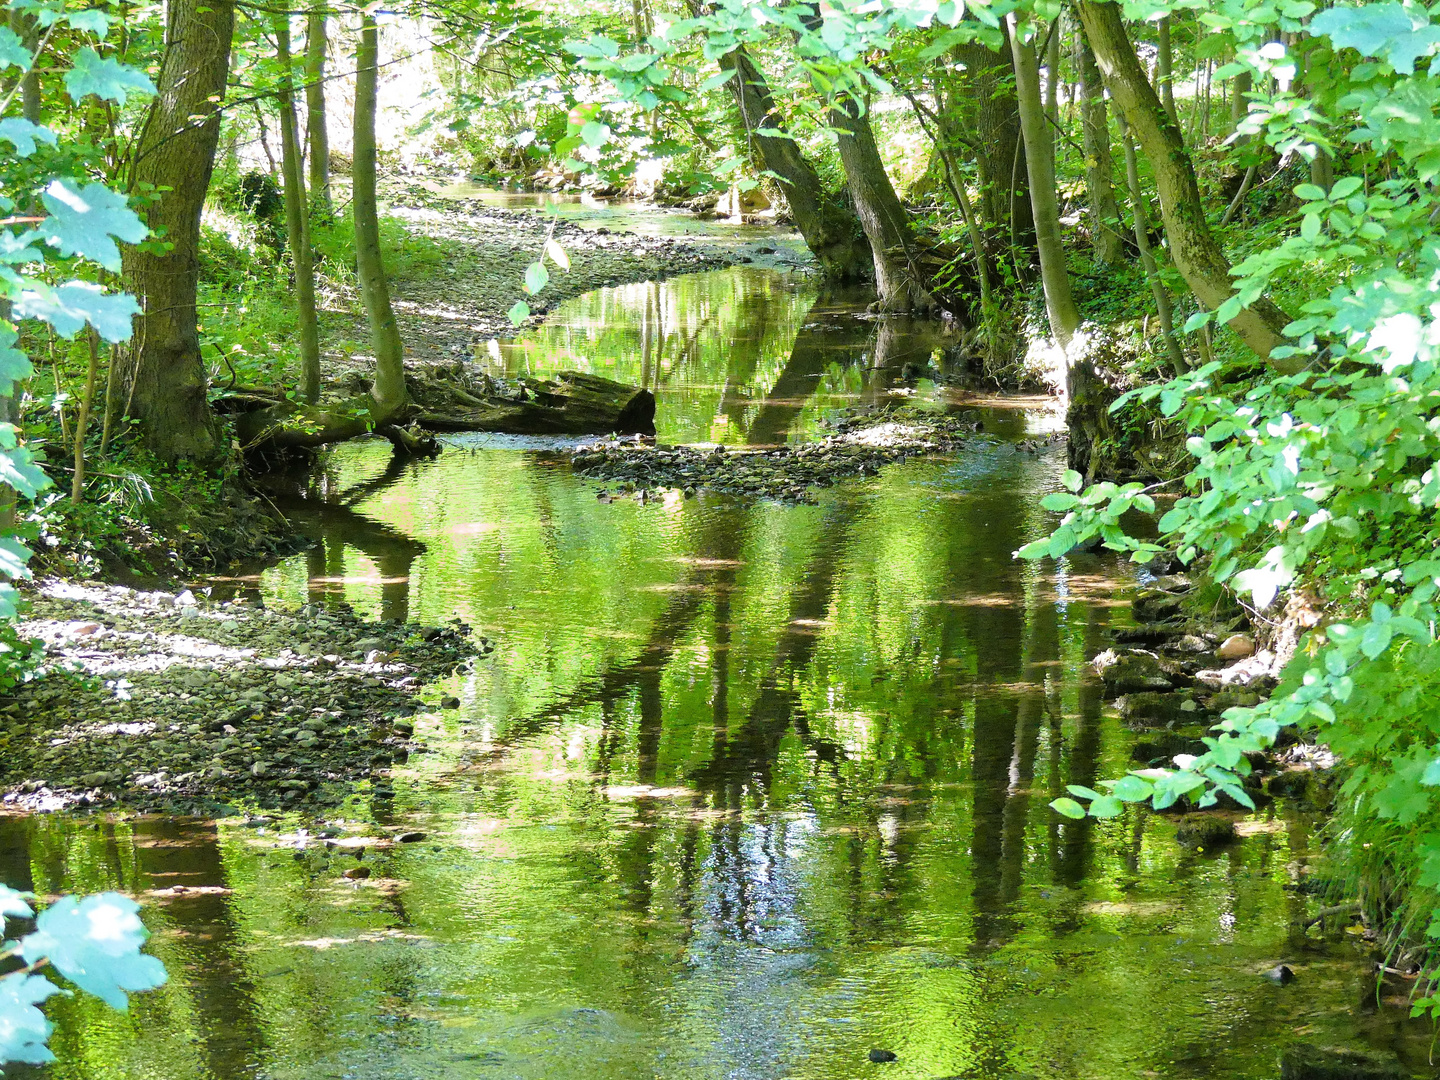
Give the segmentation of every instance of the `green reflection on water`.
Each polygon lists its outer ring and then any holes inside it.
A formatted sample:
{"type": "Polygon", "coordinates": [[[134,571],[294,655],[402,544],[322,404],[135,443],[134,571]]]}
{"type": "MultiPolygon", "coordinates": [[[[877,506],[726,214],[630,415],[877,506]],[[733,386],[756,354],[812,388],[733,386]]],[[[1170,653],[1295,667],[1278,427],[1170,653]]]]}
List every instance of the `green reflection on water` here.
{"type": "MultiPolygon", "coordinates": [[[[1362,977],[1355,953],[1292,945],[1285,929],[1305,908],[1292,885],[1312,852],[1311,823],[1284,808],[1256,815],[1244,840],[1215,854],[1182,850],[1162,817],[1071,823],[1045,807],[1065,787],[1125,769],[1131,736],[1105,714],[1085,661],[1105,643],[1122,567],[1082,555],[1051,572],[1013,561],[1009,552],[1048,528],[1037,497],[1055,486],[1061,462],[984,445],[955,462],[914,461],[796,508],[702,498],[604,504],[554,454],[485,444],[449,448],[436,462],[394,465],[375,444],[339,448],[295,517],[321,544],[266,573],[258,586],[271,603],[346,600],[375,615],[432,623],[458,616],[498,640],[495,656],[432,691],[460,696],[462,709],[418,716],[417,733],[432,749],[396,773],[394,795],[361,794],[351,820],[424,828],[430,841],[367,854],[374,876],[358,887],[338,877],[352,857],[226,822],[0,818],[0,880],[53,892],[116,886],[151,895],[147,915],[174,981],[120,1018],[79,999],[57,1005],[57,1078],[657,1077],[666,1080],[994,1077],[1271,1077],[1277,1048],[1299,1031],[1320,1041],[1361,1036],[1424,1056],[1389,1010],[1365,1021],[1353,1015],[1362,977]],[[1258,974],[1283,958],[1301,977],[1282,989],[1258,974]],[[872,1046],[900,1055],[882,1070],[865,1059],[872,1046]]],[[[634,348],[641,310],[592,296],[576,309],[612,304],[584,354],[601,372],[649,371],[661,393],[662,425],[747,438],[792,355],[829,332],[788,282],[711,275],[716,304],[734,304],[713,328],[669,293],[651,352],[634,348]],[[750,395],[737,420],[718,405],[731,382],[750,395]]],[[[852,366],[826,363],[838,385],[885,348],[856,331],[852,366]]],[[[522,348],[537,367],[555,360],[537,341],[576,341],[580,317],[522,348]]],[[[815,393],[778,428],[787,437],[824,398],[815,393]]],[[[929,348],[891,329],[895,349],[929,348]]]]}

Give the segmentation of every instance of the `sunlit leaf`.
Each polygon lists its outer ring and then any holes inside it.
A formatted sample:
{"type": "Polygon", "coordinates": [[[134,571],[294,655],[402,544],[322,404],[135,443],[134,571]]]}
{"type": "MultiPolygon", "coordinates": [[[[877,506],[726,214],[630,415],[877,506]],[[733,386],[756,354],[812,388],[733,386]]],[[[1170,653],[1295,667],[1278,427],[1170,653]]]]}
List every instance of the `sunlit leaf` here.
{"type": "Polygon", "coordinates": [[[124,105],[131,94],[155,94],[155,87],[145,73],[108,57],[102,58],[89,46],[79,49],[73,59],[73,66],[65,75],[66,89],[73,101],[78,101],[89,94],[124,105]]]}
{"type": "Polygon", "coordinates": [[[114,1009],[124,1011],[129,1007],[126,991],[144,991],[163,985],[167,978],[162,962],[139,951],[150,935],[138,916],[139,905],[127,897],[111,892],[83,898],[64,897],[39,914],[34,932],[20,940],[20,955],[30,965],[44,958],[69,981],[107,1002],[114,1009]]]}

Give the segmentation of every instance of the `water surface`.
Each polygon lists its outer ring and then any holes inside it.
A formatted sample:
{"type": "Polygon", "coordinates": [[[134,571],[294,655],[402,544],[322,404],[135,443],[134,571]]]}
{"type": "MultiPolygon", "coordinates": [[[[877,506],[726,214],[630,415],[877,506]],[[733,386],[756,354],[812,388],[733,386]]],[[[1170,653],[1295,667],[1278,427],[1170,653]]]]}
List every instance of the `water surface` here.
{"type": "MultiPolygon", "coordinates": [[[[338,877],[352,857],[304,839],[295,820],[261,830],[228,820],[0,818],[0,880],[49,892],[118,887],[141,894],[173,982],[120,1017],[84,1001],[56,1002],[58,1078],[561,1078],[699,1080],[998,1077],[1274,1077],[1277,1048],[1293,1038],[1397,1045],[1420,1064],[1427,1034],[1404,1027],[1399,1009],[1358,1010],[1367,989],[1360,954],[1345,944],[1303,945],[1288,928],[1308,907],[1297,887],[1315,851],[1315,822],[1282,804],[1245,819],[1238,844],[1209,853],[1179,847],[1172,820],[1132,813],[1109,822],[1068,822],[1045,805],[1066,788],[1123,772],[1133,738],[1105,708],[1087,662],[1128,615],[1126,566],[1094,555],[1037,568],[1009,554],[1050,527],[1038,499],[1058,483],[1059,457],[1027,454],[997,436],[954,460],[912,461],[793,507],[708,496],[605,503],[553,450],[500,440],[458,440],[434,463],[390,463],[386,443],[345,445],[289,506],[319,544],[249,583],[270,603],[351,603],[374,616],[431,623],[459,617],[499,642],[495,656],[428,692],[459,696],[461,708],[421,714],[416,732],[431,748],[395,773],[392,789],[361,790],[342,814],[351,835],[406,825],[430,839],[366,856],[375,875],[358,885],[338,877]],[[1283,959],[1298,972],[1294,985],[1274,987],[1260,973],[1283,959]],[[870,1048],[894,1050],[895,1064],[871,1065],[870,1048]]],[[[813,435],[836,404],[880,400],[903,359],[944,348],[933,330],[858,318],[856,302],[780,276],[738,271],[581,296],[493,361],[515,371],[580,365],[657,389],[661,439],[771,443],[813,435]]],[[[1043,416],[996,408],[984,419],[1001,436],[1044,427],[1043,416]]]]}

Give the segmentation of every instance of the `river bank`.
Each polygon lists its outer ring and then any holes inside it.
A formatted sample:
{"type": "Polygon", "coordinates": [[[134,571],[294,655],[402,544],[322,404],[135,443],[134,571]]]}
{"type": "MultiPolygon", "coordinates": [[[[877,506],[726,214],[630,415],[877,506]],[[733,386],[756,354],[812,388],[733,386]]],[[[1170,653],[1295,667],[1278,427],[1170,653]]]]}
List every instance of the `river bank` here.
{"type": "Polygon", "coordinates": [[[425,748],[414,736],[427,711],[453,707],[448,700],[425,701],[426,684],[470,665],[494,647],[458,621],[441,627],[364,620],[343,604],[275,611],[245,600],[215,602],[188,589],[174,593],[51,580],[34,589],[18,634],[45,643],[44,675],[0,695],[0,808],[49,811],[68,807],[211,815],[263,809],[315,811],[338,806],[359,786],[381,790],[388,767],[425,748]]]}

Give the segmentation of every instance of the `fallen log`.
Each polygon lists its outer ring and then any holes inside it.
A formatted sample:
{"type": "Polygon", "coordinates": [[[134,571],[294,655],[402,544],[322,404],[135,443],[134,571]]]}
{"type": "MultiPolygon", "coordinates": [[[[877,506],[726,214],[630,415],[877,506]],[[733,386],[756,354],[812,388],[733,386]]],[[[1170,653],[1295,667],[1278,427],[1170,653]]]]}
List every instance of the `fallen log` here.
{"type": "Polygon", "coordinates": [[[648,391],[582,372],[561,372],[552,379],[522,378],[509,390],[495,390],[486,379],[485,387],[461,386],[438,380],[414,383],[404,404],[382,408],[365,392],[343,402],[309,406],[287,400],[264,397],[248,386],[243,393],[221,396],[213,403],[216,411],[234,415],[241,447],[248,452],[277,448],[313,448],[375,431],[391,439],[398,451],[416,454],[434,453],[433,441],[422,438],[417,429],[439,432],[473,431],[528,435],[654,434],[655,397],[648,391]]]}
{"type": "Polygon", "coordinates": [[[603,434],[654,434],[655,399],[651,392],[583,372],[560,372],[553,380],[520,379],[521,396],[489,395],[482,399],[467,394],[463,405],[419,406],[409,418],[427,430],[446,432],[479,431],[526,435],[603,434]]]}

